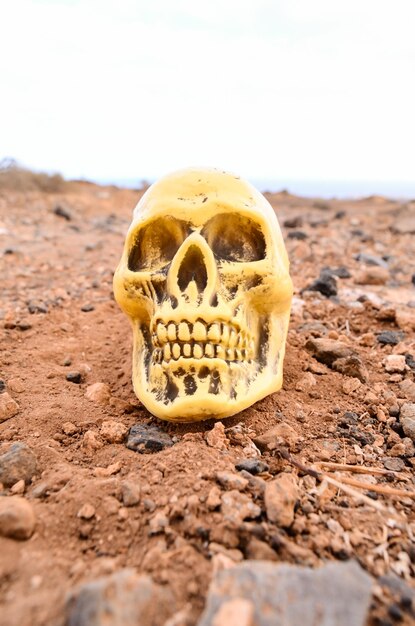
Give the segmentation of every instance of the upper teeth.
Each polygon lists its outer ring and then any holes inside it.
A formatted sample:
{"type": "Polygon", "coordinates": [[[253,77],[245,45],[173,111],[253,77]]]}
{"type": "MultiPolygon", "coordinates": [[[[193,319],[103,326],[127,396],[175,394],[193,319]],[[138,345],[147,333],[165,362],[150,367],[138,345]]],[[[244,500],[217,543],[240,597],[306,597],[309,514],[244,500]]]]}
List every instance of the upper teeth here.
{"type": "Polygon", "coordinates": [[[156,348],[154,352],[154,358],[156,362],[175,360],[181,357],[199,359],[204,357],[225,359],[229,361],[240,360],[250,360],[254,354],[254,342],[247,331],[237,328],[234,324],[223,322],[215,322],[208,325],[200,319],[193,324],[184,320],[177,324],[171,321],[165,322],[158,320],[153,333],[153,344],[156,348]]]}

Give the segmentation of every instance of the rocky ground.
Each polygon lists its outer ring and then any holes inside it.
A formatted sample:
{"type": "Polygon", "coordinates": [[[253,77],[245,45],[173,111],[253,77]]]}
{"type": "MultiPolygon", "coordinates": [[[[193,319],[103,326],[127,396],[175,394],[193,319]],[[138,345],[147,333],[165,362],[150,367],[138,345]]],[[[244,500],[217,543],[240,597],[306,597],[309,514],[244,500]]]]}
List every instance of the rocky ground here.
{"type": "Polygon", "coordinates": [[[152,417],[135,398],[131,383],[131,340],[129,324],[112,297],[112,280],[132,211],[142,192],[70,182],[54,193],[0,188],[0,624],[6,626],[137,624],[153,626],[255,626],[278,624],[272,598],[279,584],[282,603],[288,599],[283,586],[291,584],[291,605],[311,616],[333,582],[329,611],[357,611],[348,621],[312,621],[314,625],[326,624],[409,625],[415,622],[414,474],[415,458],[415,205],[374,197],[356,201],[314,201],[281,193],[268,195],[284,230],[295,288],[283,389],[235,417],[217,423],[165,424],[152,417]]]}

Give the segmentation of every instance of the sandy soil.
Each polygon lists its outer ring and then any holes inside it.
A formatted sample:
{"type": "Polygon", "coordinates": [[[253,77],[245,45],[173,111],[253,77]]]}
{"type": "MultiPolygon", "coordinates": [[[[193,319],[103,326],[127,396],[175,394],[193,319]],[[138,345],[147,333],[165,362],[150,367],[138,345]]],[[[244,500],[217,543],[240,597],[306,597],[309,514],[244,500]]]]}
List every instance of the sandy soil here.
{"type": "Polygon", "coordinates": [[[60,194],[0,190],[0,353],[2,388],[17,404],[14,415],[0,423],[0,456],[15,442],[24,442],[36,456],[37,467],[30,484],[0,488],[0,496],[19,495],[29,502],[37,520],[34,532],[26,541],[0,536],[0,625],[36,626],[65,623],[65,595],[79,584],[127,566],[149,573],[155,581],[172,589],[177,601],[177,610],[187,606],[182,624],[195,625],[202,610],[213,570],[250,557],[316,566],[329,560],[355,559],[377,580],[369,624],[414,623],[410,597],[414,586],[414,443],[402,426],[402,407],[415,401],[415,288],[415,259],[412,229],[415,206],[374,197],[359,201],[312,201],[281,193],[268,196],[283,226],[296,291],[289,334],[283,390],[223,423],[225,432],[211,422],[179,426],[157,421],[144,409],[134,395],[131,383],[130,325],[113,300],[112,275],[119,258],[131,214],[141,192],[73,182],[60,194]],[[239,475],[234,464],[249,457],[262,459],[268,466],[256,483],[238,487],[262,512],[254,519],[231,519],[221,499],[229,486],[217,473],[225,470],[239,475]],[[264,501],[263,486],[284,471],[292,474],[297,487],[293,523],[271,522],[264,501]],[[132,425],[152,423],[173,437],[174,445],[158,452],[142,455],[127,448],[122,436],[132,425]],[[315,352],[315,339],[337,340],[349,348],[353,358],[336,364],[315,352]],[[331,278],[338,293],[328,297],[317,291],[302,291],[316,280],[325,266],[350,277],[331,278]],[[306,472],[312,465],[343,484],[351,479],[367,485],[338,487],[306,472]],[[320,462],[356,465],[364,472],[338,471],[320,462]],[[378,341],[381,331],[393,331],[391,346],[378,341]],[[384,488],[409,491],[409,496],[377,493],[384,488]],[[261,443],[258,437],[277,425],[278,429],[261,443]],[[94,395],[89,388],[96,382],[107,384],[94,395]],[[392,581],[400,581],[399,593],[391,591],[392,581]]]}

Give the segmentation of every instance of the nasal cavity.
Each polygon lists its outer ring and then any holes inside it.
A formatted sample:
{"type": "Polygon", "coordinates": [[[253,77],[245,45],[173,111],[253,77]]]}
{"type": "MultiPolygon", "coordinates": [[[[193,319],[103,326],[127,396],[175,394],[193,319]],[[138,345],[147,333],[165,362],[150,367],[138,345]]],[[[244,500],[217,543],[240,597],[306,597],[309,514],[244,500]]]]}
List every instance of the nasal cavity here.
{"type": "Polygon", "coordinates": [[[206,289],[208,280],[207,270],[204,257],[202,251],[196,246],[193,245],[188,248],[179,268],[177,279],[178,285],[181,291],[184,292],[191,281],[195,281],[199,293],[203,292],[206,289]]]}

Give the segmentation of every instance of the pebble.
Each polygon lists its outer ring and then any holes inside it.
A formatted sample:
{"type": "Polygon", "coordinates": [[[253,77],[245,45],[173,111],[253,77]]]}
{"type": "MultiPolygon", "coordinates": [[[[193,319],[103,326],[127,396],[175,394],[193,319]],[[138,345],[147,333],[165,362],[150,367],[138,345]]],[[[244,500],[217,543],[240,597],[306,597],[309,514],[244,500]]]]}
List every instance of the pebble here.
{"type": "Polygon", "coordinates": [[[406,403],[402,405],[400,412],[400,422],[402,426],[404,433],[408,437],[413,441],[415,441],[415,403],[406,403]]]}
{"type": "Polygon", "coordinates": [[[281,445],[287,445],[290,450],[294,449],[300,436],[297,433],[291,426],[281,421],[280,423],[268,430],[264,433],[254,438],[254,442],[261,451],[270,451],[281,445]]]}
{"type": "Polygon", "coordinates": [[[0,379],[0,395],[5,390],[6,384],[4,380],[2,379],[0,379]]]}
{"type": "Polygon", "coordinates": [[[34,532],[36,520],[32,506],[27,500],[17,495],[0,498],[0,536],[21,540],[26,540],[30,538],[34,532]]]}
{"type": "Polygon", "coordinates": [[[87,450],[91,452],[101,449],[103,447],[103,443],[99,440],[96,433],[91,430],[87,430],[84,434],[82,442],[82,446],[87,450]]]}
{"type": "Polygon", "coordinates": [[[121,466],[121,461],[118,461],[106,467],[98,467],[94,468],[93,472],[94,476],[104,478],[111,476],[117,473],[121,470],[122,464],[121,466]]]}
{"type": "Polygon", "coordinates": [[[348,357],[356,354],[356,352],[348,345],[338,340],[323,338],[312,338],[307,341],[305,346],[307,350],[311,352],[314,357],[319,361],[332,368],[334,362],[339,359],[348,357]]]}
{"type": "Polygon", "coordinates": [[[306,372],[302,378],[297,382],[295,387],[296,391],[308,391],[318,384],[317,383],[315,376],[310,372],[306,372]]]}
{"type": "Polygon", "coordinates": [[[158,534],[163,532],[168,527],[169,523],[169,519],[163,511],[159,511],[150,519],[149,523],[150,535],[158,534]]]}
{"type": "Polygon", "coordinates": [[[212,511],[220,507],[221,503],[221,492],[219,488],[215,485],[210,490],[208,496],[206,500],[206,505],[208,509],[212,511]]]}
{"type": "Polygon", "coordinates": [[[53,212],[56,216],[61,217],[67,221],[71,221],[72,220],[72,216],[70,212],[65,208],[60,205],[56,205],[53,210],[53,212]]]}
{"type": "Polygon", "coordinates": [[[387,263],[383,258],[373,255],[365,253],[360,253],[355,256],[356,260],[367,265],[372,266],[377,266],[381,267],[386,268],[388,267],[387,263]]]}
{"type": "Polygon", "coordinates": [[[253,503],[250,497],[234,489],[223,494],[221,498],[222,504],[222,513],[225,520],[234,524],[239,525],[246,519],[253,519],[257,517],[261,514],[261,510],[259,506],[253,503]]]}
{"type": "Polygon", "coordinates": [[[10,396],[8,392],[4,392],[0,394],[0,423],[9,419],[15,416],[19,411],[19,406],[17,402],[10,396]]]}
{"type": "Polygon", "coordinates": [[[405,469],[405,465],[404,461],[400,458],[396,457],[385,457],[383,461],[383,466],[384,464],[385,469],[392,471],[399,472],[403,471],[405,469]]]}
{"type": "Polygon", "coordinates": [[[7,386],[10,390],[11,391],[15,393],[23,393],[25,390],[25,386],[23,382],[20,378],[11,378],[8,382],[7,386]]]}
{"type": "Polygon", "coordinates": [[[332,365],[332,369],[346,376],[359,379],[360,382],[365,383],[369,381],[369,375],[367,369],[358,355],[351,355],[346,357],[335,360],[332,365]]]}
{"type": "Polygon", "coordinates": [[[364,626],[371,600],[373,580],[356,562],[351,560],[346,563],[333,562],[316,569],[300,566],[262,561],[248,560],[216,572],[210,585],[204,610],[197,626],[228,626],[234,623],[222,621],[224,613],[228,620],[232,619],[226,607],[236,599],[251,603],[253,609],[244,604],[245,612],[240,611],[241,619],[252,620],[235,622],[239,626],[299,626],[364,626]]]}
{"type": "Polygon", "coordinates": [[[384,366],[387,373],[401,373],[405,372],[407,365],[406,367],[405,357],[402,355],[398,355],[392,354],[385,357],[384,362],[384,366]]]}
{"type": "Polygon", "coordinates": [[[66,380],[75,384],[80,384],[82,381],[82,376],[80,372],[78,371],[70,371],[66,376],[66,380]]]}
{"type": "Polygon", "coordinates": [[[140,624],[151,626],[162,626],[176,609],[174,597],[168,587],[158,585],[145,575],[138,575],[133,568],[125,568],[114,573],[83,584],[70,592],[66,605],[66,618],[65,623],[69,626],[136,626],[140,624]]]}
{"type": "Polygon", "coordinates": [[[90,303],[86,303],[81,307],[81,311],[84,312],[91,312],[95,310],[95,306],[94,305],[90,303]]]}
{"type": "Polygon", "coordinates": [[[79,430],[79,429],[76,425],[71,422],[66,422],[62,424],[62,432],[68,436],[72,436],[76,434],[79,430]]]}
{"type": "Polygon", "coordinates": [[[88,386],[85,393],[85,397],[89,400],[98,404],[106,405],[110,402],[111,396],[111,392],[108,384],[100,382],[97,382],[93,384],[88,386]]]}
{"type": "Polygon", "coordinates": [[[141,493],[141,489],[139,484],[131,480],[124,480],[121,484],[121,496],[124,506],[129,507],[137,505],[140,501],[141,493]]]}
{"type": "Polygon", "coordinates": [[[255,458],[249,458],[247,459],[242,459],[236,463],[235,468],[239,471],[243,470],[248,472],[253,475],[256,475],[268,471],[269,467],[267,463],[255,458]]]}
{"type": "Polygon", "coordinates": [[[6,487],[11,487],[22,480],[28,485],[31,481],[32,477],[36,474],[37,468],[37,460],[35,455],[25,443],[21,442],[17,442],[12,444],[9,450],[0,456],[0,482],[6,487]]]}
{"type": "Polygon", "coordinates": [[[285,527],[289,527],[292,523],[294,519],[294,508],[299,496],[298,482],[293,474],[284,473],[280,473],[276,478],[271,481],[267,482],[265,489],[264,499],[267,516],[270,521],[275,523],[279,526],[285,527]]]}
{"type": "Polygon", "coordinates": [[[403,340],[404,336],[404,332],[394,331],[382,331],[377,337],[377,341],[382,345],[389,345],[396,346],[399,342],[403,340]]]}
{"type": "Polygon", "coordinates": [[[389,272],[386,268],[377,266],[370,266],[356,273],[354,280],[355,283],[361,285],[382,285],[386,284],[390,277],[389,272]]]}
{"type": "Polygon", "coordinates": [[[326,270],[322,270],[319,277],[312,283],[301,291],[314,291],[318,292],[327,297],[336,296],[338,292],[337,283],[336,279],[331,272],[326,270]]]}
{"type": "Polygon", "coordinates": [[[411,401],[415,402],[415,382],[412,381],[408,379],[406,379],[401,382],[399,386],[400,390],[404,397],[405,397],[411,401]]]}
{"type": "Polygon", "coordinates": [[[357,378],[353,378],[353,377],[346,380],[342,383],[342,391],[347,395],[349,395],[355,392],[360,388],[362,384],[360,380],[357,378]]]}
{"type": "Polygon", "coordinates": [[[290,231],[287,236],[290,239],[300,240],[299,241],[307,239],[308,237],[307,233],[303,232],[305,231],[297,230],[292,230],[294,231],[290,231]]]}
{"type": "Polygon", "coordinates": [[[237,474],[232,472],[226,471],[220,471],[216,473],[216,479],[221,485],[227,489],[235,489],[241,491],[245,489],[248,484],[248,480],[237,474]]]}
{"type": "Polygon", "coordinates": [[[119,422],[113,420],[103,421],[100,431],[101,436],[109,443],[121,443],[124,441],[128,428],[123,424],[119,422]]]}
{"type": "Polygon", "coordinates": [[[95,509],[91,504],[87,503],[85,503],[79,510],[77,514],[77,517],[83,519],[88,520],[92,519],[95,515],[95,509]]]}
{"type": "Polygon", "coordinates": [[[10,488],[10,492],[15,495],[23,495],[25,491],[25,481],[22,479],[17,482],[10,488]]]}
{"type": "Polygon", "coordinates": [[[222,422],[216,422],[211,430],[205,434],[205,439],[208,445],[213,448],[220,450],[223,450],[227,448],[229,443],[225,433],[225,428],[222,422]]]}
{"type": "Polygon", "coordinates": [[[151,453],[160,451],[167,447],[173,446],[173,440],[168,434],[158,428],[157,426],[144,424],[137,424],[130,428],[126,445],[127,448],[141,453],[151,453]]]}

